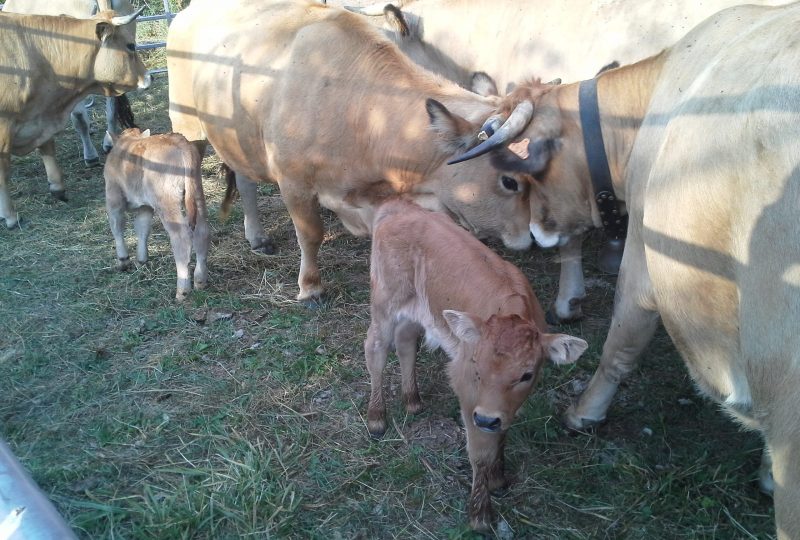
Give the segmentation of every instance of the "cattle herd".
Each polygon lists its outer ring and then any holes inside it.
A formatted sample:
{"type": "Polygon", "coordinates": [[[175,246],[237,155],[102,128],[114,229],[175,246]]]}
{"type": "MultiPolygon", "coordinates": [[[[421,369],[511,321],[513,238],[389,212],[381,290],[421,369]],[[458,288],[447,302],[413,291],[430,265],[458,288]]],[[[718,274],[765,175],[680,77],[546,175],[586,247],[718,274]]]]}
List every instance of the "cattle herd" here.
{"type": "MultiPolygon", "coordinates": [[[[147,261],[147,241],[154,212],[170,235],[177,271],[177,299],[190,293],[189,255],[196,250],[195,288],[207,285],[208,228],[199,162],[209,143],[231,172],[227,205],[237,190],[245,210],[244,233],[252,249],[270,252],[273,243],[261,227],[256,200],[256,183],[277,182],[301,248],[297,300],[313,305],[324,295],[317,258],[324,234],[318,206],[333,210],[352,234],[372,237],[370,325],[363,348],[372,385],[366,420],[371,437],[381,437],[387,426],[381,375],[391,347],[401,363],[403,405],[413,414],[421,408],[414,369],[418,337],[448,353],[448,379],[459,400],[473,477],[467,513],[475,530],[489,530],[493,517],[489,493],[504,486],[503,453],[505,434],[548,358],[558,365],[574,362],[589,347],[583,339],[552,332],[548,325],[580,317],[584,292],[580,237],[595,226],[624,240],[612,320],[598,368],[584,394],[565,413],[565,424],[579,431],[603,421],[619,383],[633,369],[661,319],[699,390],[764,439],[760,488],[773,494],[778,539],[800,539],[800,266],[800,70],[800,4],[629,0],[598,2],[594,0],[420,0],[348,10],[309,0],[229,0],[222,11],[217,0],[195,0],[172,21],[167,42],[171,135],[108,128],[115,145],[105,164],[107,211],[121,268],[130,264],[123,234],[126,209],[136,211],[137,260],[147,261]],[[475,237],[496,237],[511,249],[560,248],[562,265],[558,296],[547,320],[525,276],[475,237]]],[[[8,192],[10,157],[40,149],[53,196],[64,197],[65,188],[53,151],[53,138],[72,112],[76,127],[83,128],[80,103],[90,92],[115,96],[150,83],[134,46],[134,11],[128,2],[63,1],[57,16],[31,2],[9,1],[0,19],[0,216],[11,229],[19,222],[8,192]]],[[[94,160],[97,152],[84,146],[84,159],[94,160]]]]}

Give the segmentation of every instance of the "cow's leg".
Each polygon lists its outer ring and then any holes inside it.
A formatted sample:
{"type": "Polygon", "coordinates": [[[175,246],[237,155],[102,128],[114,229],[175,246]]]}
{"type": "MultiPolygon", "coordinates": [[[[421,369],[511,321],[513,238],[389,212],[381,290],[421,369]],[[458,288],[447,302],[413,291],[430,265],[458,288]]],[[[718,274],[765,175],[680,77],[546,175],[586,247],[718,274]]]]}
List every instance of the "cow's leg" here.
{"type": "Polygon", "coordinates": [[[207,257],[209,246],[209,233],[207,215],[205,209],[198,208],[197,220],[192,235],[192,242],[194,247],[196,258],[196,263],[194,273],[194,287],[197,289],[202,289],[206,287],[208,279],[207,264],[207,257]]]}
{"type": "Polygon", "coordinates": [[[582,236],[573,236],[566,245],[562,246],[559,251],[560,259],[560,275],[558,295],[555,302],[547,314],[547,319],[550,324],[556,324],[573,321],[583,317],[581,304],[586,295],[582,265],[582,236]]]}
{"type": "Polygon", "coordinates": [[[50,193],[55,198],[62,201],[66,201],[65,188],[63,181],[62,172],[57,163],[55,155],[56,153],[54,139],[51,139],[40,146],[39,150],[42,161],[45,167],[46,173],[48,180],[50,193]]]}
{"type": "Polygon", "coordinates": [[[408,413],[417,414],[422,408],[416,377],[416,361],[418,340],[423,330],[421,326],[409,320],[402,320],[396,327],[394,333],[394,343],[401,370],[401,385],[403,402],[408,413]]]}
{"type": "Polygon", "coordinates": [[[491,491],[505,487],[506,483],[503,468],[504,433],[489,433],[482,431],[475,426],[472,416],[472,408],[462,406],[462,416],[466,430],[468,455],[472,467],[473,477],[472,486],[468,504],[468,514],[471,527],[478,531],[486,531],[490,529],[493,518],[493,513],[490,495],[491,491]]]}
{"type": "Polygon", "coordinates": [[[266,234],[261,225],[259,211],[257,205],[257,184],[246,177],[237,173],[236,176],[236,185],[239,192],[243,207],[244,213],[244,220],[245,236],[254,252],[269,254],[274,253],[274,246],[272,241],[266,234]]]}
{"type": "MultiPolygon", "coordinates": [[[[0,218],[4,218],[7,228],[11,229],[18,225],[18,216],[11,200],[8,186],[8,182],[10,177],[10,150],[0,147],[0,218]]],[[[10,142],[10,136],[7,134],[0,133],[0,141],[2,141],[4,136],[8,137],[6,140],[10,142]]]]}
{"type": "Polygon", "coordinates": [[[647,274],[642,245],[640,242],[631,242],[631,249],[626,248],[617,288],[614,309],[609,332],[604,344],[600,364],[583,394],[577,403],[569,408],[565,417],[565,421],[569,428],[580,430],[603,421],[612,399],[621,380],[636,366],[639,356],[650,341],[656,329],[658,321],[658,313],[642,306],[652,304],[652,288],[647,274]]]}
{"type": "Polygon", "coordinates": [[[117,105],[116,98],[109,96],[106,99],[106,120],[107,128],[102,145],[103,151],[106,153],[110,152],[113,147],[113,142],[110,134],[118,134],[119,130],[116,119],[117,111],[117,105]]]}
{"type": "Polygon", "coordinates": [[[299,288],[298,301],[308,305],[315,305],[320,302],[323,291],[318,265],[318,252],[323,240],[324,229],[315,195],[295,191],[287,183],[280,185],[282,195],[294,225],[301,252],[301,260],[298,281],[299,288]]]}
{"type": "Polygon", "coordinates": [[[192,239],[188,222],[178,209],[171,208],[167,211],[159,212],[162,223],[169,236],[176,267],[177,276],[176,293],[176,300],[181,301],[185,299],[191,290],[191,283],[189,269],[189,264],[191,256],[192,239]]]}
{"type": "Polygon", "coordinates": [[[368,407],[367,420],[368,431],[373,438],[382,437],[386,430],[386,411],[383,393],[383,373],[394,330],[394,325],[392,318],[373,309],[371,321],[364,344],[365,357],[368,371],[370,375],[371,394],[368,407]]]}
{"type": "Polygon", "coordinates": [[[87,109],[87,101],[91,98],[86,98],[78,103],[71,112],[71,118],[73,126],[80,137],[83,149],[83,155],[86,166],[95,166],[99,164],[99,156],[91,140],[90,129],[90,121],[87,109]]]}
{"type": "Polygon", "coordinates": [[[152,225],[153,209],[147,206],[137,208],[134,220],[134,227],[137,237],[137,261],[144,265],[148,260],[148,249],[147,245],[151,230],[152,225]]]}
{"type": "Polygon", "coordinates": [[[106,208],[110,227],[115,244],[119,270],[127,270],[131,266],[128,250],[125,242],[126,210],[126,203],[123,192],[115,185],[111,184],[106,184],[106,208]]]}
{"type": "Polygon", "coordinates": [[[800,536],[800,467],[800,441],[797,436],[800,424],[797,420],[797,403],[796,394],[791,396],[784,394],[779,410],[771,412],[768,431],[766,437],[772,464],[772,475],[774,479],[774,491],[773,495],[778,540],[797,540],[800,536]]]}

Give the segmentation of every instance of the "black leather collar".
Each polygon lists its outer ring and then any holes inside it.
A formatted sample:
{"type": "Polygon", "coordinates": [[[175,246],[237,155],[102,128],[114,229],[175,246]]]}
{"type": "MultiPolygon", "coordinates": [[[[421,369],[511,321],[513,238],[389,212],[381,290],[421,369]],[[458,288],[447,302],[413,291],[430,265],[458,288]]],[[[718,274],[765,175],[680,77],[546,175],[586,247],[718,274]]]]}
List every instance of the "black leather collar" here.
{"type": "Polygon", "coordinates": [[[609,166],[605,150],[601,128],[597,95],[597,80],[593,79],[582,81],[579,86],[579,110],[583,133],[584,146],[596,201],[605,232],[610,239],[624,239],[627,232],[628,217],[614,193],[609,166]]]}

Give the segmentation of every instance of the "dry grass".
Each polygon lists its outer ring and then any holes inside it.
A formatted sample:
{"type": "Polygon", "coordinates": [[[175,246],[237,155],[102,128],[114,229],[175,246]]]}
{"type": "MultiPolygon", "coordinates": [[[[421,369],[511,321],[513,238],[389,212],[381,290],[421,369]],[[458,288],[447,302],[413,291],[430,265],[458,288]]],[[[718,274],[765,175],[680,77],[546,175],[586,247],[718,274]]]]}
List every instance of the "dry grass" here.
{"type": "MultiPolygon", "coordinates": [[[[263,185],[260,201],[265,226],[281,250],[268,258],[251,253],[244,242],[239,209],[226,224],[216,219],[223,186],[214,176],[219,163],[210,155],[203,164],[211,218],[210,289],[192,294],[185,306],[173,303],[174,268],[167,237],[156,223],[149,264],[124,274],[114,271],[113,244],[105,218],[101,169],[84,169],[72,130],[58,137],[58,155],[67,175],[69,203],[54,202],[48,195],[43,168],[35,155],[13,159],[12,190],[17,207],[29,224],[24,230],[0,231],[0,433],[81,536],[87,538],[470,538],[464,508],[471,476],[455,399],[445,382],[443,355],[426,353],[421,358],[420,384],[425,410],[415,417],[405,416],[397,398],[389,400],[390,428],[383,441],[370,441],[363,421],[369,382],[363,363],[362,344],[368,322],[368,241],[348,236],[332,215],[324,214],[328,233],[320,258],[330,297],[324,307],[312,312],[294,303],[299,255],[292,227],[275,187],[263,185]]],[[[771,502],[758,494],[754,482],[759,456],[759,438],[742,432],[694,392],[684,368],[662,331],[648,350],[642,366],[623,387],[609,412],[609,422],[590,435],[570,435],[557,418],[595,369],[613,301],[613,281],[592,268],[598,239],[592,238],[587,256],[590,286],[586,320],[561,330],[587,338],[591,348],[574,368],[549,368],[510,434],[506,460],[514,484],[494,503],[501,516],[496,533],[502,538],[768,538],[774,532],[771,502]]],[[[559,271],[551,253],[509,253],[491,244],[526,272],[544,305],[552,301],[559,271]]],[[[165,79],[159,79],[154,88],[132,98],[138,123],[157,132],[168,130],[165,79]]],[[[389,363],[388,383],[395,398],[400,384],[397,364],[389,363]]]]}

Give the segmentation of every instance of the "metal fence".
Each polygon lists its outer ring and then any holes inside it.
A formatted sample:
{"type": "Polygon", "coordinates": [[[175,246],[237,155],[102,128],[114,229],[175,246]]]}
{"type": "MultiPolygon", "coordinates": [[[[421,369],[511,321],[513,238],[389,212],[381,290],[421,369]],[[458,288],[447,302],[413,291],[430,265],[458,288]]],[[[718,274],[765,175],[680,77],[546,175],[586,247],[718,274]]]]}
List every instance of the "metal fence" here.
{"type": "MultiPolygon", "coordinates": [[[[171,11],[169,0],[163,0],[163,6],[164,12],[160,14],[156,15],[141,16],[136,19],[138,23],[161,20],[166,20],[168,25],[169,25],[177,13],[171,11]]],[[[136,50],[148,50],[163,47],[167,44],[163,41],[158,41],[160,42],[137,43],[136,50]]],[[[149,71],[152,74],[166,73],[166,68],[158,68],[149,71]]],[[[2,10],[4,4],[0,2],[0,10],[2,10]]]]}

